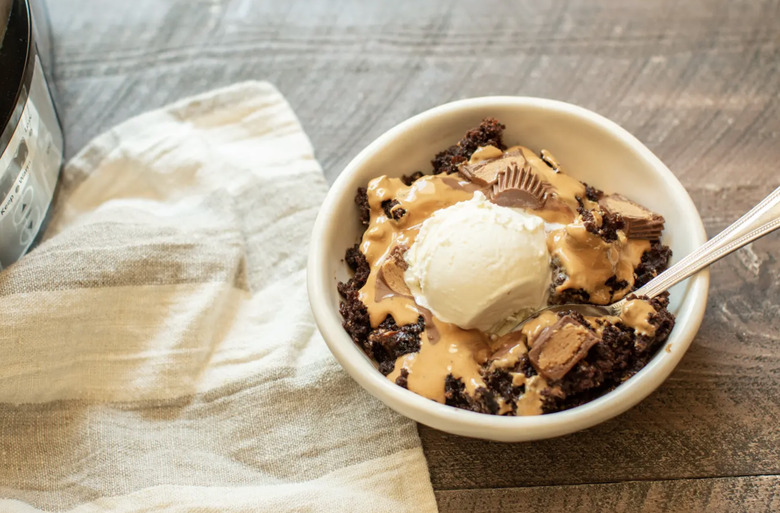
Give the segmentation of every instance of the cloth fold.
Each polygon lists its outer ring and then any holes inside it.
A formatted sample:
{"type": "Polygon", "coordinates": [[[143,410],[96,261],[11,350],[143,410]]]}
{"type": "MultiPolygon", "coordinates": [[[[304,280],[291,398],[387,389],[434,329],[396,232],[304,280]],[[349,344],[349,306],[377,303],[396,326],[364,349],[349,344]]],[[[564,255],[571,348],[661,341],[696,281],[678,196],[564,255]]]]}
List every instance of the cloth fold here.
{"type": "Polygon", "coordinates": [[[49,228],[41,245],[0,275],[0,511],[248,512],[263,511],[436,511],[435,501],[415,426],[365,393],[342,371],[320,337],[310,313],[305,288],[305,266],[310,230],[327,187],[309,142],[288,104],[269,83],[247,82],[195,97],[127,121],[90,142],[64,169],[49,228]]]}

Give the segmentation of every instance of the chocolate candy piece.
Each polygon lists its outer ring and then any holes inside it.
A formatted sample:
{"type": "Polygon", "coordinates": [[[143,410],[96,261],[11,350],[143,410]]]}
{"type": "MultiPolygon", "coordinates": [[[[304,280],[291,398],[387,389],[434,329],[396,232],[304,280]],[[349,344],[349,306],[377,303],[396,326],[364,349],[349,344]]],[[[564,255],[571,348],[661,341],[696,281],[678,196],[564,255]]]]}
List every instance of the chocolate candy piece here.
{"type": "Polygon", "coordinates": [[[460,173],[469,180],[478,185],[485,187],[493,185],[498,179],[498,175],[508,167],[514,165],[521,167],[526,164],[525,158],[519,153],[513,154],[506,154],[501,158],[483,161],[476,164],[465,164],[459,168],[460,173]]]}
{"type": "Polygon", "coordinates": [[[592,330],[573,317],[568,315],[558,320],[555,324],[547,328],[537,337],[529,354],[529,359],[536,370],[548,381],[557,381],[564,377],[575,364],[585,357],[590,348],[600,340],[592,330]]]}
{"type": "Polygon", "coordinates": [[[384,261],[379,270],[377,276],[377,301],[389,296],[394,295],[411,296],[411,293],[406,284],[404,278],[404,273],[408,266],[403,257],[407,248],[403,246],[396,246],[384,261]]]}
{"type": "Polygon", "coordinates": [[[488,370],[492,371],[500,368],[507,369],[515,367],[519,360],[527,354],[527,348],[525,342],[525,337],[522,331],[518,330],[506,334],[502,336],[491,345],[498,348],[494,351],[489,360],[488,370]]]}
{"type": "Polygon", "coordinates": [[[491,201],[501,206],[526,208],[534,210],[542,208],[546,201],[549,187],[549,183],[541,180],[528,164],[521,168],[516,165],[511,165],[498,174],[497,182],[492,187],[491,201]]]}
{"type": "Polygon", "coordinates": [[[640,205],[619,194],[612,194],[602,197],[599,201],[599,205],[605,210],[610,213],[619,215],[623,220],[625,225],[623,229],[628,238],[652,240],[659,240],[664,227],[664,218],[640,205]]]}

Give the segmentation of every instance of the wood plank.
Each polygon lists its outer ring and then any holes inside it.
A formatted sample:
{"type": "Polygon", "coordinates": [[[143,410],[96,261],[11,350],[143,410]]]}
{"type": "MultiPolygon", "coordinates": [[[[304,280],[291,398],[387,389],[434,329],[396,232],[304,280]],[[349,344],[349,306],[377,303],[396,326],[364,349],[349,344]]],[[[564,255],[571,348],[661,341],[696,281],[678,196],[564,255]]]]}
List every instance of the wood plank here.
{"type": "Polygon", "coordinates": [[[728,478],[712,478],[666,481],[634,481],[615,483],[569,486],[514,488],[491,490],[436,491],[436,496],[441,513],[470,513],[494,511],[565,511],[570,513],[602,511],[634,513],[655,513],[705,511],[709,513],[754,512],[775,512],[780,510],[780,475],[767,476],[747,476],[728,478]]]}
{"type": "Polygon", "coordinates": [[[557,98],[592,108],[624,125],[646,143],[691,186],[705,177],[715,183],[730,183],[747,177],[733,175],[734,166],[750,167],[754,184],[773,177],[778,133],[776,92],[780,87],[777,21],[780,5],[776,0],[734,2],[697,0],[681,4],[672,0],[627,5],[619,0],[511,4],[497,1],[455,4],[406,0],[374,5],[354,0],[332,4],[295,1],[280,3],[156,1],[114,2],[111,8],[98,8],[83,0],[50,1],[57,45],[57,80],[63,92],[69,156],[93,136],[125,118],[192,93],[244,79],[270,79],[291,101],[313,142],[329,178],[333,179],[353,155],[380,133],[414,113],[452,99],[489,94],[521,94],[557,98]]]}
{"type": "MultiPolygon", "coordinates": [[[[622,0],[484,1],[313,2],[294,0],[288,2],[111,0],[98,7],[88,0],[49,0],[56,44],[56,74],[69,157],[96,135],[128,117],[188,95],[241,80],[266,79],[276,84],[295,109],[312,141],[327,176],[332,181],[355,154],[383,131],[417,112],[456,98],[494,94],[510,94],[552,97],[588,107],[620,123],[650,147],[678,176],[699,208],[709,234],[715,234],[780,183],[780,102],[776,101],[780,85],[780,0],[712,0],[628,2],[622,0]]],[[[773,234],[713,266],[711,294],[704,324],[693,346],[669,381],[642,404],[616,419],[579,434],[531,444],[497,444],[451,436],[421,426],[420,431],[434,482],[443,511],[474,511],[522,506],[555,510],[570,506],[631,511],[641,502],[648,512],[668,509],[697,510],[777,510],[777,476],[780,472],[780,300],[780,237],[773,234]],[[534,487],[481,491],[474,488],[530,486],[534,487]],[[728,475],[720,480],[696,478],[728,475]]]]}

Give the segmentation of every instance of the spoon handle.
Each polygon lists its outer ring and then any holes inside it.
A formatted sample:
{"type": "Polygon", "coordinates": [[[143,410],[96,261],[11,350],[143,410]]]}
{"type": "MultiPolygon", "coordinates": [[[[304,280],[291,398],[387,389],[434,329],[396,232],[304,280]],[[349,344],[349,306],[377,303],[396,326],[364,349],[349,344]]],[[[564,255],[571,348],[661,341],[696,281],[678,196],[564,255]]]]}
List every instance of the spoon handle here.
{"type": "Polygon", "coordinates": [[[780,186],[752,209],[724,230],[697,249],[639,289],[635,293],[653,298],[677,283],[754,240],[763,236],[780,227],[780,186]]]}

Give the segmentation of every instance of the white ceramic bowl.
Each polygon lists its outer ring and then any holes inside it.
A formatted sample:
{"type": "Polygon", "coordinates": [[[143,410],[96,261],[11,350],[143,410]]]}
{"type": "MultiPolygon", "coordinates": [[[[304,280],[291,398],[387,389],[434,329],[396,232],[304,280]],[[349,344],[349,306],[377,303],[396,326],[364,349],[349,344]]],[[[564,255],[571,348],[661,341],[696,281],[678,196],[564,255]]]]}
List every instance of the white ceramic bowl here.
{"type": "Polygon", "coordinates": [[[543,148],[550,150],[570,175],[608,192],[619,192],[662,214],[666,219],[664,242],[672,247],[674,262],[706,241],[706,236],[698,211],[684,188],[666,166],[646,147],[620,126],[584,108],[553,100],[524,97],[486,97],[458,101],[437,107],[404,121],[378,138],[353,159],[332,186],[321,208],[314,227],[308,264],[308,293],[314,317],[329,348],[347,372],[370,393],[395,410],[423,424],[455,434],[501,441],[523,441],[554,437],[587,428],[624,412],[646,397],[666,379],[681,359],[697,332],[705,311],[709,279],[706,270],[671,289],[671,309],[677,316],[676,324],[666,344],[644,369],[613,391],[584,405],[565,411],[540,416],[506,417],[475,413],[437,403],[399,387],[382,376],[369,359],[344,331],[338,308],[340,299],[336,287],[337,281],[345,281],[351,275],[343,260],[345,249],[357,242],[362,231],[353,199],[357,187],[380,175],[398,176],[418,170],[429,171],[433,155],[458,141],[463,134],[490,115],[507,126],[503,138],[507,145],[522,144],[538,152],[543,148]]]}

